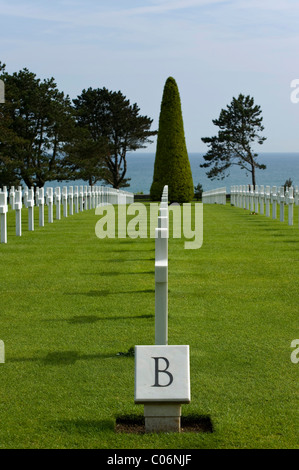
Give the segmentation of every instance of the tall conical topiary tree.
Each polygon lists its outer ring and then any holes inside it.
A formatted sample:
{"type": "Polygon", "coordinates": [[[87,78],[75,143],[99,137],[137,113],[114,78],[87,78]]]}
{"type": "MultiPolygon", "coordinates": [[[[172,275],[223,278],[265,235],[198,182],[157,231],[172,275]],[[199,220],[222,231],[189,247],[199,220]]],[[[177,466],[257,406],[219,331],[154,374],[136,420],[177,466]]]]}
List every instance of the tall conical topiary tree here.
{"type": "Polygon", "coordinates": [[[152,200],[160,200],[164,185],[168,185],[169,201],[178,203],[189,202],[193,199],[194,193],[194,189],[191,169],[186,146],[184,131],[180,97],[178,88],[174,78],[169,77],[166,82],[164,88],[161,106],[154,171],[153,181],[150,192],[152,200]]]}

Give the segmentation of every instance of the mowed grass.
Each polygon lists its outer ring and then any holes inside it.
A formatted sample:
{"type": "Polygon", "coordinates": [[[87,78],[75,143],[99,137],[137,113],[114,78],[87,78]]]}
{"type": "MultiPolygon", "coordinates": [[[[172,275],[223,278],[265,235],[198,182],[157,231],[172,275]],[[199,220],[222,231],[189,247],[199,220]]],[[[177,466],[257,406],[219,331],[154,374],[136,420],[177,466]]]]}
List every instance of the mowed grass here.
{"type": "Polygon", "coordinates": [[[184,240],[169,238],[169,344],[190,344],[191,368],[191,403],[182,407],[183,416],[205,417],[211,420],[213,432],[185,432],[178,434],[128,434],[115,432],[115,420],[123,415],[143,416],[143,406],[134,404],[134,358],[124,355],[133,345],[154,344],[155,283],[154,278],[154,239],[98,239],[95,235],[95,226],[100,217],[90,210],[38,228],[38,212],[35,232],[28,232],[26,210],[23,216],[23,237],[15,237],[14,212],[8,214],[8,245],[0,245],[1,272],[0,309],[0,339],[4,341],[6,350],[5,364],[0,364],[0,448],[196,449],[207,448],[299,448],[299,396],[298,389],[299,365],[291,362],[291,341],[299,337],[298,313],[299,297],[299,233],[297,207],[293,226],[231,206],[204,205],[204,243],[199,250],[184,250],[184,240]]]}

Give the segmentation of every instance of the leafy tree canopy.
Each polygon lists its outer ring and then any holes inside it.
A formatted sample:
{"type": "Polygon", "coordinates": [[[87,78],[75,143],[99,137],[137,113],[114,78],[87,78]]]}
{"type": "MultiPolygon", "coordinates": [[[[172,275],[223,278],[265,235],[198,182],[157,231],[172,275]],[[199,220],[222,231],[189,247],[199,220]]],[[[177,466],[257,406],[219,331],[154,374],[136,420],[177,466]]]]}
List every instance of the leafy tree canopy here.
{"type": "Polygon", "coordinates": [[[121,92],[111,92],[105,88],[84,90],[72,103],[70,98],[59,91],[53,78],[42,80],[26,68],[13,74],[6,72],[5,65],[0,62],[0,78],[5,82],[5,103],[0,105],[0,186],[18,185],[23,180],[27,186],[42,187],[46,181],[59,180],[82,179],[92,185],[101,180],[116,188],[128,186],[126,153],[145,147],[156,132],[150,130],[153,119],[140,115],[137,104],[132,105],[121,92]]]}
{"type": "Polygon", "coordinates": [[[73,100],[77,125],[87,131],[86,138],[90,145],[94,144],[94,155],[98,154],[101,164],[100,176],[106,183],[111,184],[114,188],[118,188],[128,186],[128,180],[125,176],[127,171],[127,161],[126,156],[128,151],[134,151],[141,148],[145,148],[147,144],[151,143],[150,137],[158,132],[149,130],[153,120],[146,116],[141,116],[137,104],[131,105],[129,100],[120,92],[112,92],[105,88],[99,89],[88,88],[83,90],[80,96],[73,100]]]}
{"type": "Polygon", "coordinates": [[[0,78],[5,82],[5,103],[1,105],[0,113],[0,182],[7,184],[19,183],[22,179],[28,187],[35,186],[42,187],[46,181],[55,179],[64,178],[64,167],[62,159],[65,144],[72,138],[75,126],[70,99],[58,90],[54,78],[46,79],[42,81],[26,68],[16,73],[10,74],[5,71],[5,65],[0,63],[1,71],[0,78]]]}
{"type": "Polygon", "coordinates": [[[252,185],[256,184],[255,172],[256,168],[261,169],[266,169],[265,165],[261,164],[256,161],[258,154],[253,152],[253,147],[256,143],[260,145],[267,139],[260,134],[264,129],[262,122],[261,110],[260,106],[254,104],[254,98],[240,94],[237,99],[233,98],[231,104],[225,109],[221,110],[219,118],[212,121],[219,129],[217,136],[202,138],[202,141],[208,145],[209,149],[204,156],[205,163],[200,165],[203,168],[210,168],[206,175],[212,179],[223,179],[232,165],[237,165],[244,169],[252,175],[252,185]]]}

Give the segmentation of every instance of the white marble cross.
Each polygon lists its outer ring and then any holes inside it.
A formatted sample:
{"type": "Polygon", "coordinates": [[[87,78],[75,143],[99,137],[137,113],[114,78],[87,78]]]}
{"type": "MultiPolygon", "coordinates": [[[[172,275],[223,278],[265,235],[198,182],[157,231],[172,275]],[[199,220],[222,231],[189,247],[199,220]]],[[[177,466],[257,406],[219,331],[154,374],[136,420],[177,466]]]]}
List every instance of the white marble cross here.
{"type": "Polygon", "coordinates": [[[79,197],[80,207],[80,211],[81,213],[84,209],[84,190],[82,185],[80,185],[79,197]]]}
{"type": "Polygon", "coordinates": [[[262,185],[260,186],[259,195],[260,212],[261,215],[265,214],[264,213],[264,196],[265,198],[264,189],[264,185],[262,185]]]}
{"type": "Polygon", "coordinates": [[[63,216],[66,217],[68,216],[68,205],[67,207],[68,200],[67,202],[68,196],[68,190],[66,186],[65,185],[62,189],[62,198],[63,212],[63,216]]]}
{"type": "Polygon", "coordinates": [[[44,227],[44,204],[45,200],[44,195],[44,189],[43,187],[38,189],[38,197],[39,215],[39,226],[44,227]]]}
{"type": "Polygon", "coordinates": [[[293,220],[294,202],[294,188],[292,187],[288,187],[286,193],[286,202],[288,205],[288,225],[293,225],[293,220]]]}
{"type": "Polygon", "coordinates": [[[254,195],[254,207],[255,205],[254,209],[255,213],[259,214],[259,186],[257,185],[255,186],[254,195]]]}
{"type": "Polygon", "coordinates": [[[53,189],[52,187],[48,187],[46,190],[46,201],[48,208],[48,221],[49,223],[53,223],[53,189]]]}
{"type": "Polygon", "coordinates": [[[1,228],[1,243],[7,243],[7,214],[8,210],[7,201],[7,193],[6,189],[2,191],[0,191],[0,208],[1,228]]]}
{"type": "Polygon", "coordinates": [[[9,202],[12,210],[16,209],[15,208],[14,206],[15,198],[15,190],[14,186],[11,186],[9,196],[9,202]]]}
{"type": "Polygon", "coordinates": [[[146,432],[180,432],[181,426],[181,404],[190,402],[191,397],[190,390],[189,346],[182,345],[176,346],[168,346],[168,214],[168,188],[164,187],[158,218],[158,227],[155,232],[155,346],[135,346],[135,403],[144,404],[145,427],[146,432]]]}
{"type": "Polygon", "coordinates": [[[272,219],[276,219],[277,217],[277,187],[273,185],[271,193],[272,205],[272,219]]]}
{"type": "Polygon", "coordinates": [[[21,212],[22,208],[22,190],[20,187],[15,193],[14,207],[16,216],[16,236],[21,236],[22,234],[21,212]]]}
{"type": "Polygon", "coordinates": [[[281,187],[279,187],[278,197],[278,201],[280,205],[280,222],[283,222],[284,220],[284,205],[285,201],[284,188],[282,185],[281,187]]]}
{"type": "Polygon", "coordinates": [[[155,345],[168,345],[168,198],[167,187],[165,187],[163,193],[159,212],[158,223],[158,227],[155,232],[155,345]]]}
{"type": "Polygon", "coordinates": [[[75,213],[77,214],[79,211],[79,190],[78,186],[75,186],[73,197],[75,208],[75,213]]]}
{"type": "Polygon", "coordinates": [[[59,220],[60,220],[61,216],[61,198],[60,187],[56,187],[55,189],[55,193],[54,200],[56,207],[56,219],[59,220]]]}
{"type": "Polygon", "coordinates": [[[28,230],[30,231],[34,231],[34,188],[30,188],[32,189],[28,189],[28,193],[25,199],[25,205],[28,209],[28,230]]]}
{"type": "Polygon", "coordinates": [[[266,186],[265,198],[266,200],[266,216],[269,217],[270,217],[270,200],[271,196],[270,191],[270,186],[266,186]]]}

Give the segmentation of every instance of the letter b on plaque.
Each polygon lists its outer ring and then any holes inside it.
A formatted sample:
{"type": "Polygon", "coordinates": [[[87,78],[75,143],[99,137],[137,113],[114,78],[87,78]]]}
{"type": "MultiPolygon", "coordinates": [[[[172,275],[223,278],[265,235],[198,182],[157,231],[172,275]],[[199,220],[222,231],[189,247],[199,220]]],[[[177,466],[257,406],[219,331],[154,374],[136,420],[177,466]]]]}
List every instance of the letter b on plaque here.
{"type": "Polygon", "coordinates": [[[135,346],[135,403],[158,402],[167,402],[190,403],[190,379],[189,356],[189,346],[185,345],[173,346],[164,346],[157,345],[153,346],[135,346]]]}

